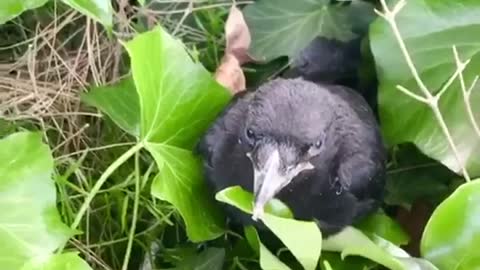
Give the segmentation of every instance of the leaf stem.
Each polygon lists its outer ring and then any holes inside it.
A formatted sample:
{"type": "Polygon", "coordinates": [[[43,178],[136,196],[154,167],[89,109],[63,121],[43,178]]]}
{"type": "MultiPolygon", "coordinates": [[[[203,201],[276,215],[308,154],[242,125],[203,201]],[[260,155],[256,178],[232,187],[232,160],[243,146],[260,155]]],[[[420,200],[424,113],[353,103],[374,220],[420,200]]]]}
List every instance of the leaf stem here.
{"type": "Polygon", "coordinates": [[[132,147],[111,164],[100,177],[91,190],[88,195],[76,216],[74,221],[70,227],[74,230],[77,228],[90,205],[93,199],[100,190],[103,185],[113,172],[125,162],[134,154],[138,151],[143,148],[143,143],[141,142],[132,147]]]}
{"type": "Polygon", "coordinates": [[[424,83],[421,79],[414,64],[412,59],[407,49],[400,32],[398,26],[395,21],[395,17],[406,4],[406,0],[401,0],[394,6],[392,10],[389,9],[385,1],[386,0],[380,0],[385,13],[381,13],[377,10],[374,11],[388,22],[399,45],[403,55],[410,70],[416,82],[420,89],[423,93],[427,100],[433,98],[433,96],[428,89],[424,83]]]}
{"type": "MultiPolygon", "coordinates": [[[[470,98],[471,93],[478,80],[478,75],[476,76],[475,77],[469,89],[467,89],[465,83],[464,79],[463,74],[459,74],[459,79],[463,95],[463,97],[467,112],[471,123],[477,136],[480,138],[480,129],[477,123],[471,107],[470,98]]],[[[456,64],[458,68],[462,63],[459,57],[458,52],[456,46],[453,46],[453,52],[455,59],[456,64]]]]}
{"type": "Polygon", "coordinates": [[[437,120],[440,125],[440,126],[446,137],[449,144],[453,151],[459,165],[460,166],[465,179],[468,183],[471,179],[465,167],[461,161],[459,156],[458,151],[452,137],[446,124],[439,108],[437,103],[437,105],[435,106],[431,106],[431,110],[432,109],[437,120]]]}
{"type": "Polygon", "coordinates": [[[137,151],[135,154],[135,195],[133,209],[132,222],[128,238],[128,241],[124,259],[123,263],[122,270],[126,270],[128,269],[128,265],[131,254],[132,247],[136,229],[138,213],[139,204],[140,196],[140,176],[139,155],[137,151]]]}

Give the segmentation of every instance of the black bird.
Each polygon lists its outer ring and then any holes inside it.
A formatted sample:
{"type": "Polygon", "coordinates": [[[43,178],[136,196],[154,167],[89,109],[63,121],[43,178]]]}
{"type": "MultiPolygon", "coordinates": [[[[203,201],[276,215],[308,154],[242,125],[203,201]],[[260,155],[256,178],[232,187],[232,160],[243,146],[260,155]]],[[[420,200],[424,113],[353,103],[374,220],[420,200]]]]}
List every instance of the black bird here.
{"type": "Polygon", "coordinates": [[[238,185],[254,193],[255,198],[254,215],[250,216],[232,207],[226,206],[229,215],[233,221],[244,225],[253,224],[264,226],[253,220],[262,215],[264,205],[275,196],[289,206],[297,219],[306,220],[316,220],[325,236],[337,233],[346,226],[350,225],[378,208],[382,199],[385,180],[386,153],[375,117],[364,99],[352,89],[343,86],[314,83],[301,78],[291,79],[277,78],[262,85],[255,91],[244,91],[236,95],[207,131],[196,148],[203,157],[207,183],[217,192],[227,187],[238,185]]]}

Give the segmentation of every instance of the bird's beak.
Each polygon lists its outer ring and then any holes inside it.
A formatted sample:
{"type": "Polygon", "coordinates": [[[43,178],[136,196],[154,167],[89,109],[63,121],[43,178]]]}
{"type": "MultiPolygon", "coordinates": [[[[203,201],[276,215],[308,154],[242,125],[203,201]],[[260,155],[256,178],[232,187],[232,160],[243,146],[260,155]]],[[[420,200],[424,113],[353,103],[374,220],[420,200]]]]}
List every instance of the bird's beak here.
{"type": "Polygon", "coordinates": [[[294,177],[303,170],[313,169],[313,165],[308,162],[300,163],[293,167],[288,169],[283,166],[281,157],[279,152],[277,149],[273,149],[268,156],[263,164],[265,165],[260,168],[254,167],[254,193],[255,201],[252,219],[256,220],[264,214],[264,206],[284,187],[289,184],[294,177]]]}

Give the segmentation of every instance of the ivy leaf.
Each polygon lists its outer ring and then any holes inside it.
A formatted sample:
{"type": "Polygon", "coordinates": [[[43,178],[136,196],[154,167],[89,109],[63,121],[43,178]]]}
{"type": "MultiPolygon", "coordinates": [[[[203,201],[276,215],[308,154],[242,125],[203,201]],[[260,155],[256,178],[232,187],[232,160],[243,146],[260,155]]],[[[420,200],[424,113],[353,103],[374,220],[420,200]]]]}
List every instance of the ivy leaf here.
{"type": "Polygon", "coordinates": [[[160,164],[160,171],[152,183],[151,192],[155,197],[169,202],[174,205],[184,219],[186,226],[189,239],[195,242],[199,242],[209,238],[215,238],[223,232],[222,214],[217,207],[214,200],[210,199],[207,187],[202,181],[203,177],[201,164],[191,151],[173,147],[168,148],[160,144],[156,144],[150,143],[149,149],[158,165],[160,164]]]}
{"type": "MultiPolygon", "coordinates": [[[[377,264],[369,260],[362,257],[357,256],[353,256],[342,258],[340,253],[336,252],[331,252],[323,250],[321,257],[321,261],[328,261],[331,266],[334,270],[359,270],[374,269],[377,264]]],[[[320,269],[325,270],[329,270],[325,265],[321,265],[320,269]]]]}
{"type": "Polygon", "coordinates": [[[432,263],[425,259],[412,257],[406,252],[402,249],[390,242],[380,237],[374,235],[373,240],[377,245],[381,247],[385,250],[390,254],[394,256],[396,260],[400,261],[403,266],[404,270],[409,270],[413,269],[420,270],[439,270],[432,263]]]}
{"type": "Polygon", "coordinates": [[[222,270],[223,265],[225,260],[225,249],[219,248],[208,248],[200,253],[190,257],[185,258],[174,268],[169,270],[222,270]]]}
{"type": "Polygon", "coordinates": [[[396,245],[406,245],[410,239],[408,235],[398,223],[387,215],[378,212],[368,216],[355,226],[357,228],[364,232],[377,235],[391,242],[396,245]]]}
{"type": "Polygon", "coordinates": [[[77,253],[70,252],[68,253],[56,254],[51,257],[48,261],[44,263],[30,262],[21,269],[23,270],[93,270],[84,260],[79,257],[77,253]]]}
{"type": "Polygon", "coordinates": [[[290,268],[273,254],[264,246],[260,240],[258,233],[253,226],[245,227],[245,234],[249,242],[253,249],[259,252],[260,260],[260,265],[263,270],[290,270],[290,268]]]}
{"type": "Polygon", "coordinates": [[[437,205],[443,201],[454,190],[451,186],[453,180],[459,176],[440,163],[422,154],[414,145],[409,143],[398,146],[394,152],[394,164],[389,168],[387,173],[386,192],[385,202],[391,205],[399,205],[407,209],[411,208],[412,204],[419,200],[428,202],[433,205],[437,205]]]}
{"type": "Polygon", "coordinates": [[[370,238],[359,230],[349,226],[339,233],[329,237],[323,241],[323,251],[330,251],[341,252],[342,258],[353,255],[365,257],[386,267],[392,270],[408,270],[412,269],[427,270],[438,270],[429,263],[417,258],[412,258],[405,252],[390,242],[378,236],[374,235],[370,238]]]}
{"type": "Polygon", "coordinates": [[[478,179],[462,185],[443,202],[438,206],[432,215],[424,231],[421,242],[421,252],[422,256],[434,263],[440,270],[447,270],[474,269],[479,266],[480,257],[477,247],[480,236],[480,224],[477,219],[480,215],[480,182],[478,179]]]}
{"type": "MultiPolygon", "coordinates": [[[[232,186],[224,189],[216,194],[216,198],[217,200],[234,206],[247,213],[252,213],[253,205],[254,198],[252,193],[245,190],[239,186],[232,186]]],[[[287,218],[293,218],[293,215],[290,209],[284,203],[279,200],[274,198],[268,202],[265,206],[265,212],[277,216],[287,218]]]]}
{"type": "MultiPolygon", "coordinates": [[[[58,257],[54,257],[53,252],[65,243],[73,233],[62,221],[56,207],[56,191],[54,182],[51,177],[53,172],[53,159],[47,146],[41,142],[41,133],[19,132],[8,136],[0,141],[0,207],[5,210],[0,213],[0,263],[3,269],[22,269],[26,267],[30,270],[39,265],[54,265],[58,257]]],[[[56,269],[54,268],[41,268],[45,269],[56,269]]]]}
{"type": "Polygon", "coordinates": [[[0,25],[18,16],[25,11],[43,6],[48,0],[31,0],[27,1],[21,0],[2,0],[0,3],[0,25]]]}
{"type": "Polygon", "coordinates": [[[62,0],[62,1],[83,14],[91,18],[104,25],[105,28],[110,30],[113,26],[113,9],[111,5],[111,1],[99,0],[62,0]]]}
{"type": "Polygon", "coordinates": [[[368,3],[361,1],[354,1],[349,5],[331,5],[329,0],[300,0],[296,1],[284,0],[261,0],[244,8],[244,15],[252,36],[252,42],[250,50],[254,58],[261,59],[268,61],[281,56],[288,56],[293,58],[317,36],[335,39],[342,41],[347,41],[356,37],[356,34],[351,31],[352,27],[357,25],[358,16],[350,16],[354,14],[361,12],[367,17],[366,10],[373,14],[373,7],[368,3]]]}
{"type": "Polygon", "coordinates": [[[135,84],[130,76],[112,85],[96,87],[92,89],[87,93],[81,96],[84,102],[90,105],[98,108],[104,113],[108,115],[120,128],[134,136],[139,137],[140,133],[140,108],[138,95],[135,88],[135,84]]]}
{"type": "MultiPolygon", "coordinates": [[[[436,94],[456,70],[452,47],[456,45],[462,60],[473,59],[463,73],[468,88],[480,69],[480,42],[477,38],[480,34],[480,3],[476,1],[423,0],[425,1],[407,1],[405,7],[395,16],[400,31],[420,76],[432,94],[436,94]]],[[[406,142],[413,142],[422,152],[443,164],[458,174],[461,170],[438,123],[429,107],[405,95],[395,88],[399,84],[418,94],[421,93],[408,67],[390,27],[385,20],[379,19],[371,25],[370,34],[371,46],[379,76],[379,111],[384,137],[391,145],[406,142]]],[[[480,160],[477,155],[480,150],[480,140],[473,129],[466,112],[459,81],[457,79],[440,99],[439,106],[459,152],[461,161],[473,176],[480,174],[480,160]]],[[[471,98],[473,113],[480,120],[480,106],[474,106],[480,99],[480,91],[474,89],[471,98]]]]}
{"type": "Polygon", "coordinates": [[[192,150],[197,141],[217,115],[229,101],[231,96],[227,90],[220,86],[200,63],[193,62],[182,43],[169,35],[160,26],[152,30],[141,34],[124,45],[130,57],[133,78],[139,99],[140,109],[140,138],[144,146],[154,157],[160,170],[152,186],[152,194],[173,204],[185,221],[188,237],[193,241],[198,242],[213,239],[223,234],[223,219],[220,208],[215,203],[212,195],[206,190],[199,159],[193,155],[192,150]]]}
{"type": "MultiPolygon", "coordinates": [[[[272,208],[266,208],[262,220],[267,227],[279,238],[292,253],[302,265],[307,270],[316,268],[320,256],[322,244],[322,236],[320,230],[315,222],[308,222],[272,215],[270,212],[272,208]]],[[[250,193],[237,186],[225,189],[217,193],[216,198],[218,200],[236,207],[247,213],[252,214],[253,200],[253,196],[246,196],[245,193],[250,193]]]]}

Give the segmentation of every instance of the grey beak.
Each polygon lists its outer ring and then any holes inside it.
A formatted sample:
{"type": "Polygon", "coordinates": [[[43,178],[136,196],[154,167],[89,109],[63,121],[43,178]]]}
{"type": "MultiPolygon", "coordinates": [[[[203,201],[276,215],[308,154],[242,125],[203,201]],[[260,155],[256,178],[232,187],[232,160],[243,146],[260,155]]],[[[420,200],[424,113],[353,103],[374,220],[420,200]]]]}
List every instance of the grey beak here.
{"type": "Polygon", "coordinates": [[[264,213],[264,207],[280,190],[290,183],[297,174],[304,170],[313,169],[313,165],[308,162],[300,163],[291,168],[287,169],[282,162],[278,149],[274,148],[269,154],[261,168],[254,167],[254,193],[255,201],[252,218],[254,221],[262,217],[264,213]]]}

